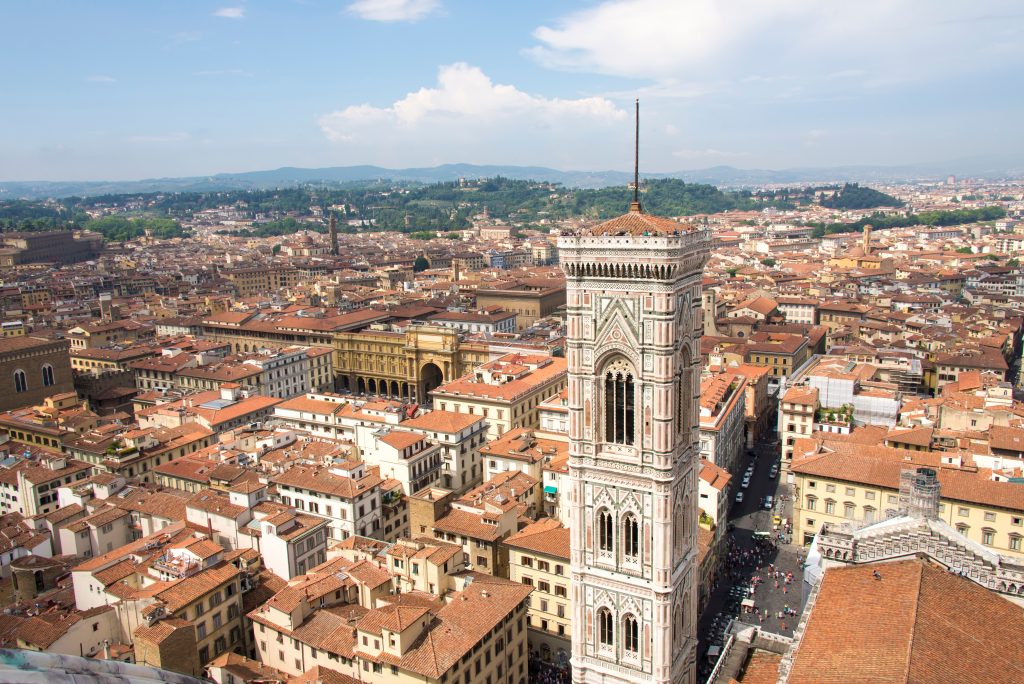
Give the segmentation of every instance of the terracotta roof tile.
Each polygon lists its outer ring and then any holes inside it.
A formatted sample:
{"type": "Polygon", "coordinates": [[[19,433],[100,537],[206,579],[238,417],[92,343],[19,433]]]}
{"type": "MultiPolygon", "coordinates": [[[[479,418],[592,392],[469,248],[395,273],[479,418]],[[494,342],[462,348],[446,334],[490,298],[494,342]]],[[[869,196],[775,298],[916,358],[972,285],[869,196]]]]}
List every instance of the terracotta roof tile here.
{"type": "Polygon", "coordinates": [[[653,235],[691,232],[699,229],[696,225],[677,222],[672,219],[654,216],[637,211],[632,211],[594,226],[587,231],[590,235],[618,236],[625,235],[639,236],[647,234],[653,235]]]}
{"type": "Polygon", "coordinates": [[[507,538],[504,542],[507,546],[528,550],[568,560],[570,551],[569,529],[564,527],[558,519],[544,518],[526,527],[507,538]]]}
{"type": "Polygon", "coordinates": [[[851,684],[885,682],[957,682],[965,684],[1024,681],[1024,665],[1018,657],[1018,636],[1024,629],[1024,614],[1019,607],[973,582],[921,560],[914,560],[836,568],[825,571],[816,601],[795,654],[788,684],[851,684]]]}

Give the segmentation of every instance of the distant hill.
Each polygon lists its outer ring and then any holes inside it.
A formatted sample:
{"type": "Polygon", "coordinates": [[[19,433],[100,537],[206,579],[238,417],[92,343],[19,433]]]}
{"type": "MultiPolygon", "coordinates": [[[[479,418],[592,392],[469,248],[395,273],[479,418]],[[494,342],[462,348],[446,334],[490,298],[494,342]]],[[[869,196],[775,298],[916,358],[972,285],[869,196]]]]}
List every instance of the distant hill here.
{"type": "MultiPolygon", "coordinates": [[[[554,182],[569,187],[589,189],[625,185],[632,179],[631,173],[619,171],[563,171],[545,167],[496,165],[446,164],[435,167],[392,169],[369,165],[317,168],[282,167],[278,169],[237,173],[225,173],[201,177],[158,178],[135,181],[56,182],[52,181],[0,181],[0,200],[21,198],[32,199],[152,192],[195,192],[273,189],[316,183],[345,183],[378,179],[396,181],[430,183],[501,176],[512,179],[554,182]]],[[[797,168],[778,170],[740,169],[728,166],[659,174],[642,174],[646,178],[677,178],[690,182],[707,183],[723,187],[746,187],[773,184],[804,184],[854,182],[878,182],[923,179],[940,179],[952,174],[988,178],[1024,177],[1024,163],[1014,158],[1001,159],[979,158],[959,160],[947,163],[909,166],[846,166],[827,168],[797,168]]]]}

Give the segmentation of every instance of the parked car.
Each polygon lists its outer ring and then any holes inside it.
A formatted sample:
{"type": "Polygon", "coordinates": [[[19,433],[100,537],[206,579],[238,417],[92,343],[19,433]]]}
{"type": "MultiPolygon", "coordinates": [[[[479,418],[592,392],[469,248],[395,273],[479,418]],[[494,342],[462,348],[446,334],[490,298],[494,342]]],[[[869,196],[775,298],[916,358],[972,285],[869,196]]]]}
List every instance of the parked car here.
{"type": "Polygon", "coordinates": [[[741,486],[744,489],[748,488],[751,480],[749,476],[745,476],[742,481],[741,486]]]}
{"type": "Polygon", "coordinates": [[[765,497],[763,505],[764,509],[769,510],[773,507],[774,500],[773,496],[769,495],[765,497]]]}
{"type": "Polygon", "coordinates": [[[735,501],[738,503],[742,503],[744,499],[744,495],[743,491],[738,491],[735,497],[735,501]]]}
{"type": "Polygon", "coordinates": [[[775,479],[777,477],[779,470],[777,463],[776,465],[773,465],[769,472],[769,476],[771,479],[775,479]]]}

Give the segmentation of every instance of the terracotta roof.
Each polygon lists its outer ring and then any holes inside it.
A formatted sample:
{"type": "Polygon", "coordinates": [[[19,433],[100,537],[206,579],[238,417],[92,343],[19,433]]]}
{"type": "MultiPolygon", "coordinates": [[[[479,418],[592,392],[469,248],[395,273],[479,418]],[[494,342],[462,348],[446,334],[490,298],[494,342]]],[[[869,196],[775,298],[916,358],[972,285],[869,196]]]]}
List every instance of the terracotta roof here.
{"type": "Polygon", "coordinates": [[[762,650],[756,650],[750,659],[742,678],[742,684],[776,684],[779,678],[779,666],[781,662],[782,655],[762,650]]]}
{"type": "Polygon", "coordinates": [[[381,635],[383,630],[400,633],[412,625],[429,611],[426,607],[420,606],[386,605],[368,611],[360,620],[355,627],[359,630],[374,634],[381,635]]]}
{"type": "Polygon", "coordinates": [[[813,405],[817,402],[818,396],[818,389],[815,387],[810,387],[794,386],[787,390],[786,394],[782,398],[782,402],[805,405],[813,405]]]}
{"type": "Polygon", "coordinates": [[[236,518],[249,509],[230,502],[229,496],[225,493],[209,489],[201,489],[187,503],[186,507],[231,518],[236,518]]]}
{"type": "Polygon", "coordinates": [[[225,652],[207,664],[206,668],[222,668],[231,673],[234,677],[242,682],[258,681],[268,684],[272,682],[284,682],[288,679],[288,675],[278,670],[260,662],[232,652],[225,652]]]}
{"type": "Polygon", "coordinates": [[[450,411],[434,410],[417,417],[401,422],[401,427],[433,432],[457,433],[484,420],[483,416],[450,411]]]}
{"type": "Polygon", "coordinates": [[[187,620],[175,618],[161,619],[151,626],[141,625],[134,630],[134,639],[148,642],[154,644],[158,644],[179,630],[194,630],[195,628],[193,624],[187,620]]]}
{"type": "Polygon", "coordinates": [[[942,467],[940,454],[860,444],[835,440],[819,439],[816,452],[802,455],[800,442],[810,442],[814,440],[800,440],[796,446],[791,470],[798,475],[815,476],[862,484],[866,484],[898,490],[900,472],[906,468],[925,466],[936,468],[942,499],[967,502],[985,506],[994,506],[1016,511],[1024,511],[1024,488],[1020,484],[990,480],[983,471],[942,467]]]}
{"type": "Polygon", "coordinates": [[[393,431],[380,437],[380,441],[396,449],[401,450],[422,442],[424,438],[421,434],[417,433],[398,431],[393,431]]]}
{"type": "Polygon", "coordinates": [[[544,518],[524,528],[506,539],[503,543],[508,546],[532,551],[568,560],[570,551],[570,540],[569,529],[564,527],[558,519],[544,518]]]}
{"type": "Polygon", "coordinates": [[[339,496],[343,498],[353,498],[380,485],[382,479],[372,471],[359,480],[332,473],[328,468],[300,466],[296,465],[272,479],[273,484],[288,486],[339,496]]]}
{"type": "Polygon", "coordinates": [[[17,630],[17,638],[31,645],[45,650],[66,634],[73,625],[84,619],[88,619],[97,615],[113,609],[113,606],[101,606],[87,611],[66,613],[67,612],[58,612],[42,613],[37,616],[31,617],[21,623],[17,630]]]}
{"type": "Polygon", "coordinates": [[[440,386],[431,392],[441,399],[487,399],[499,401],[509,401],[533,391],[550,382],[564,378],[568,362],[563,358],[552,358],[550,363],[517,378],[500,384],[474,381],[472,374],[440,386]]]}
{"type": "Polygon", "coordinates": [[[445,532],[493,542],[498,539],[501,535],[497,526],[483,523],[481,519],[481,514],[472,512],[453,509],[446,515],[434,522],[434,529],[445,532]]]}
{"type": "Polygon", "coordinates": [[[360,680],[331,669],[317,665],[303,674],[294,677],[288,678],[286,684],[359,684],[360,680]]]}
{"type": "Polygon", "coordinates": [[[698,226],[691,224],[680,223],[668,218],[659,217],[646,214],[638,209],[632,209],[627,213],[601,223],[589,229],[588,233],[592,235],[617,236],[627,235],[638,236],[647,234],[652,235],[667,235],[698,230],[698,226]]]}
{"type": "Polygon", "coordinates": [[[236,577],[241,571],[232,564],[221,561],[221,562],[196,574],[176,582],[171,586],[157,594],[157,598],[165,603],[168,612],[173,613],[186,607],[236,577]]]}
{"type": "Polygon", "coordinates": [[[57,343],[70,344],[65,341],[48,339],[32,336],[16,336],[14,337],[0,337],[0,354],[4,354],[18,351],[22,351],[36,347],[51,345],[57,343]]]}
{"type": "Polygon", "coordinates": [[[473,572],[473,580],[436,613],[435,620],[428,629],[401,658],[400,667],[426,677],[438,679],[530,595],[532,588],[518,583],[473,572]]]}
{"type": "Polygon", "coordinates": [[[708,460],[701,458],[701,468],[699,476],[701,479],[713,488],[719,491],[724,491],[731,479],[731,474],[727,471],[708,460]]]}
{"type": "Polygon", "coordinates": [[[989,444],[992,449],[996,449],[1017,452],[1024,452],[1024,429],[992,425],[989,430],[989,444]]]}
{"type": "Polygon", "coordinates": [[[885,437],[886,441],[901,444],[909,444],[917,446],[930,447],[934,430],[928,427],[917,427],[908,429],[894,430],[889,431],[885,437]]]}
{"type": "Polygon", "coordinates": [[[568,441],[547,439],[536,436],[532,430],[525,428],[516,428],[502,435],[499,439],[488,442],[480,449],[480,453],[485,456],[493,456],[534,463],[568,453],[569,446],[568,441]]]}
{"type": "Polygon", "coordinates": [[[957,682],[967,684],[1024,681],[1024,664],[1017,655],[1019,651],[1018,635],[1024,630],[1024,614],[1020,607],[973,582],[919,559],[889,563],[852,566],[827,570],[794,657],[788,684],[851,684],[885,682],[957,682]]]}

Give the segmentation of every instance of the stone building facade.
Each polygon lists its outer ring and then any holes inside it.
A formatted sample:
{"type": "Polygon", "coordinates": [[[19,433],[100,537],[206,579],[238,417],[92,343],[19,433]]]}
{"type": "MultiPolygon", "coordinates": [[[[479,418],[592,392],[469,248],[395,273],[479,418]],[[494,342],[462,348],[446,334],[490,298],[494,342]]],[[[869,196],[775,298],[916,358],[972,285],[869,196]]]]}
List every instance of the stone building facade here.
{"type": "Polygon", "coordinates": [[[20,407],[41,404],[45,397],[75,391],[69,357],[69,343],[65,340],[52,340],[31,336],[0,338],[0,412],[20,407]]]}

